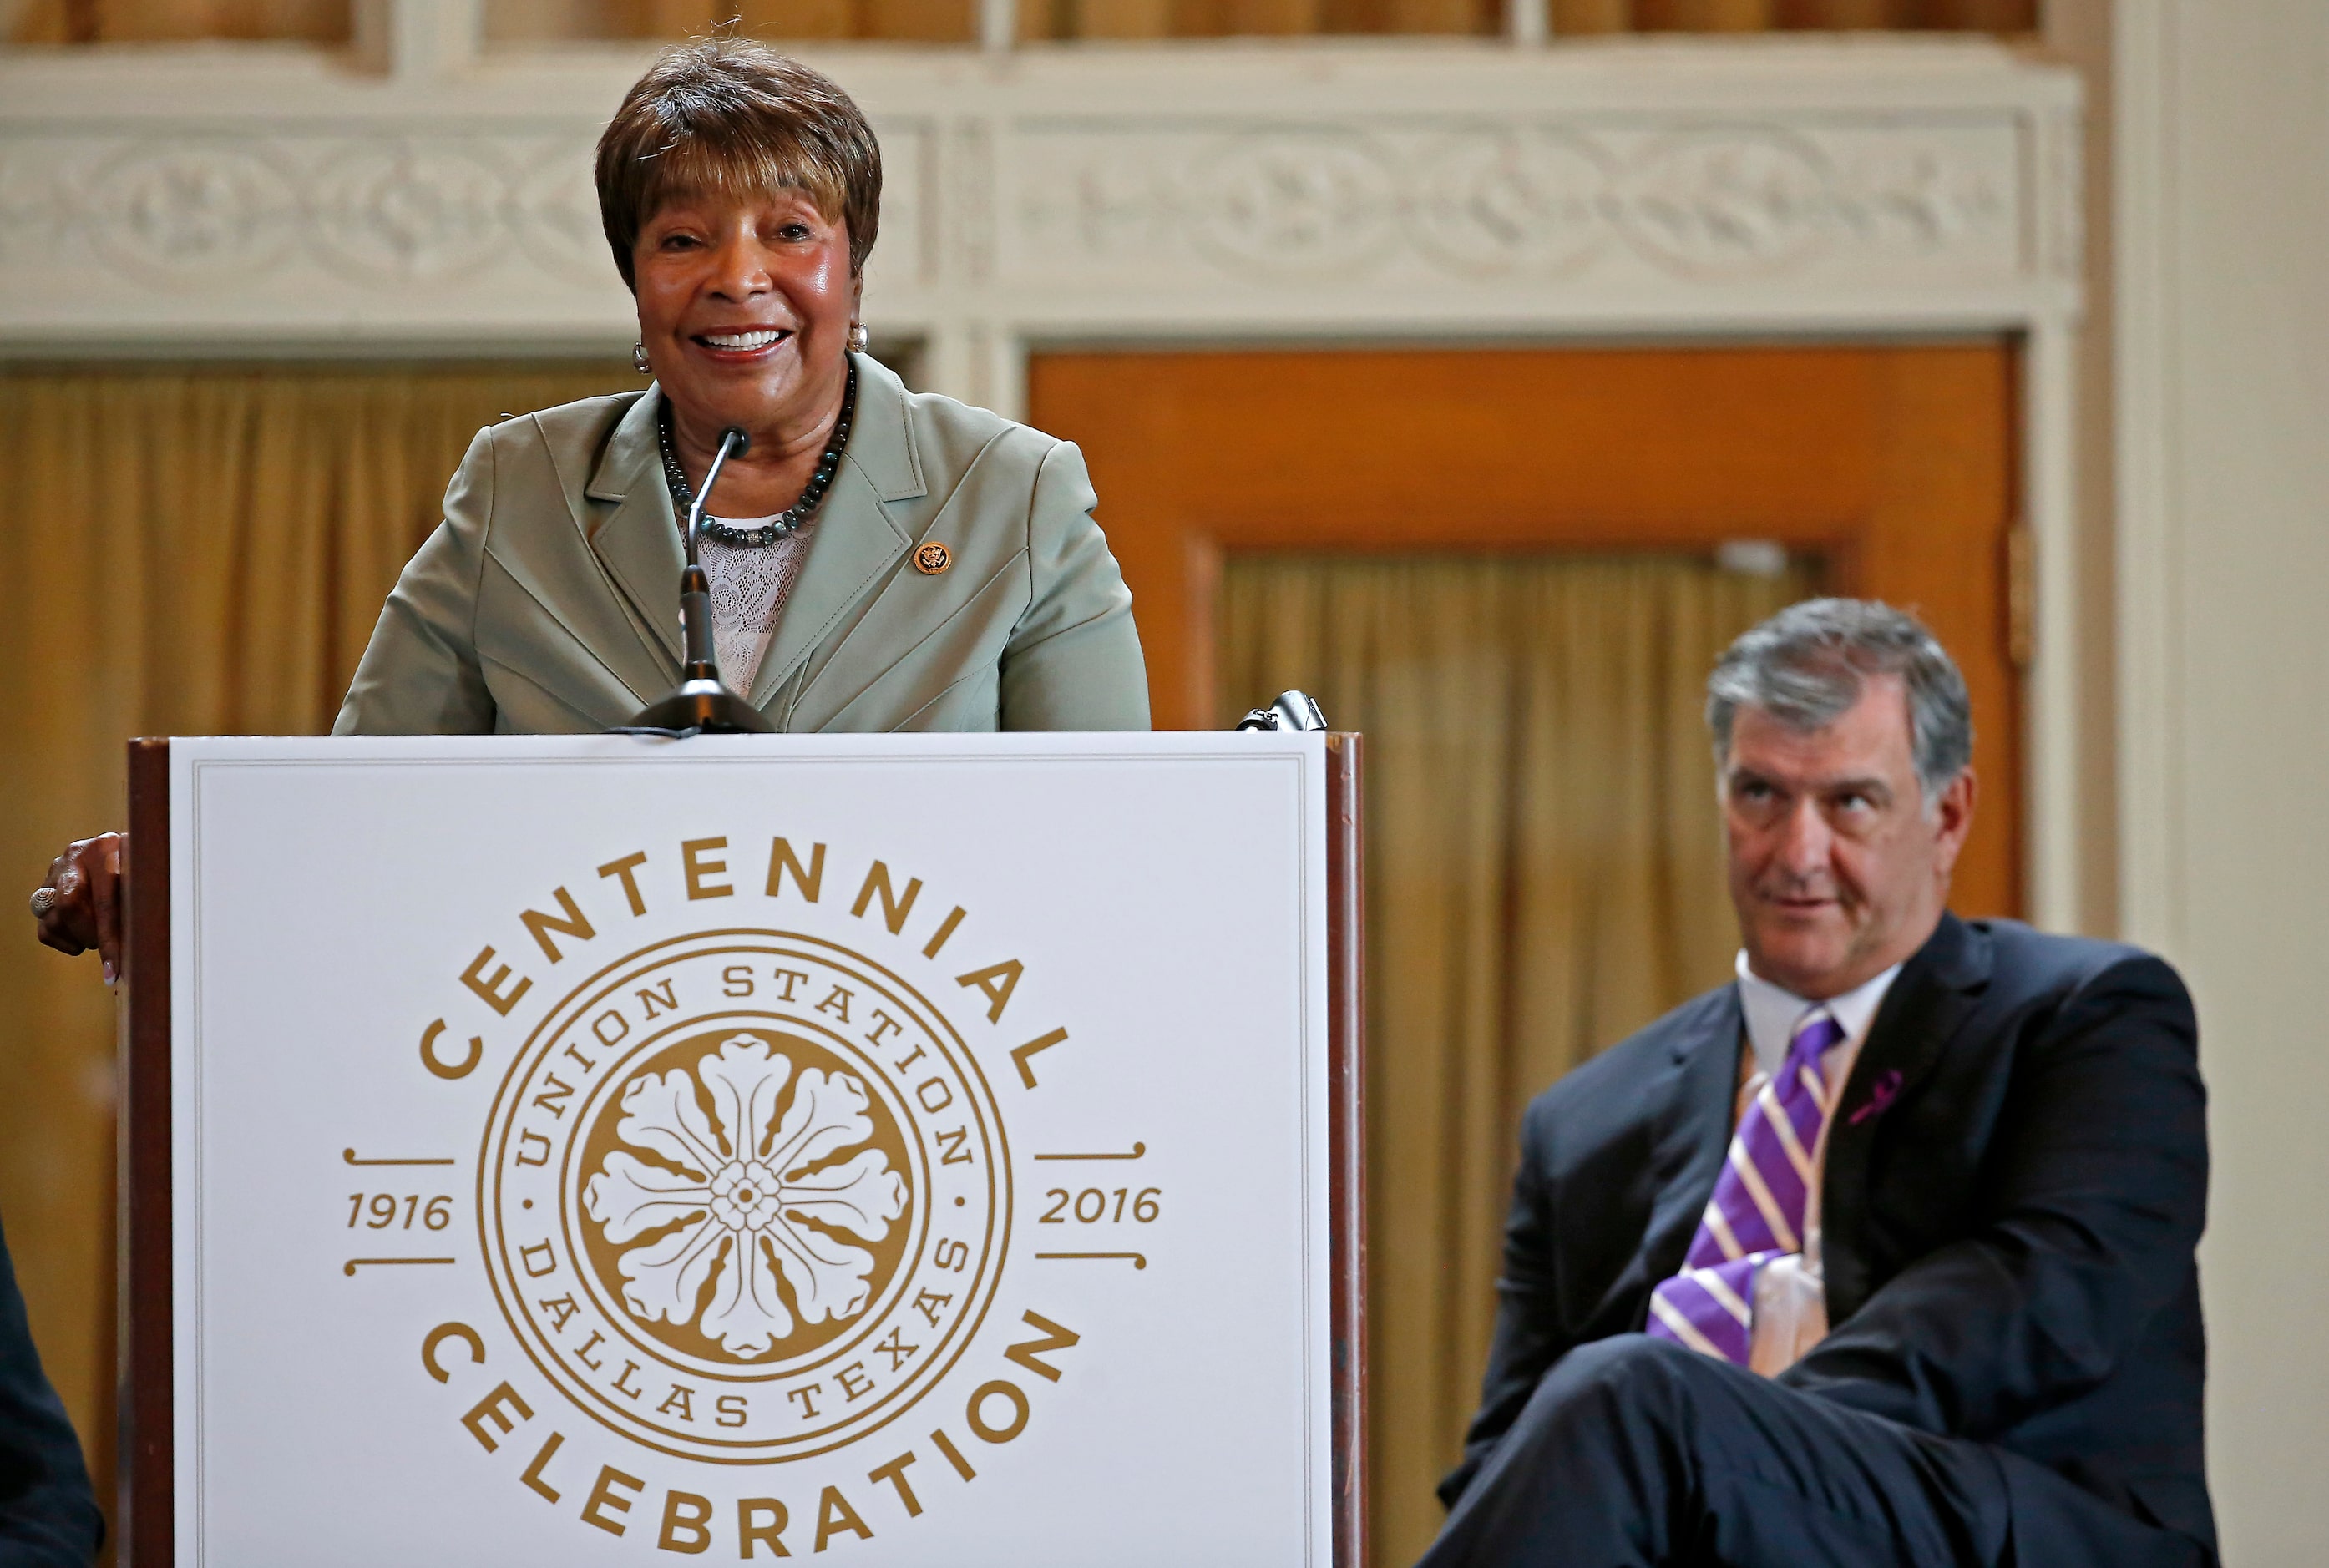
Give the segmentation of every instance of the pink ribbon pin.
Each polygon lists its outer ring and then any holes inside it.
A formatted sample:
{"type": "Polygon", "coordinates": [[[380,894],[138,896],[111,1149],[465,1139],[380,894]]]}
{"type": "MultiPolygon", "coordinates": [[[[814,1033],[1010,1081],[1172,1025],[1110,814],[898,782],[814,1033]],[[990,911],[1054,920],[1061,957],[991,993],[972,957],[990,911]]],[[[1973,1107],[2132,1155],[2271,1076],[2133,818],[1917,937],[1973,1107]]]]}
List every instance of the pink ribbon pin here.
{"type": "Polygon", "coordinates": [[[1872,1086],[1869,1098],[1848,1117],[1848,1125],[1857,1126],[1884,1112],[1898,1095],[1903,1081],[1903,1075],[1897,1068],[1881,1074],[1872,1086]]]}

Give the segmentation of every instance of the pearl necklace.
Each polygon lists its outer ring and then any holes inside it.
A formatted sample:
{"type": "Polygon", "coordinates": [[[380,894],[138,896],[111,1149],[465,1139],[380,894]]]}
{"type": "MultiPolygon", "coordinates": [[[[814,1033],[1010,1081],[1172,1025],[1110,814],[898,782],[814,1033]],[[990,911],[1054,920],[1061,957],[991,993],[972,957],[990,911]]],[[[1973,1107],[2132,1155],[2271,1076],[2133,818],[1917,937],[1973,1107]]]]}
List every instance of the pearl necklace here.
{"type": "MultiPolygon", "coordinates": [[[[706,515],[700,520],[701,531],[719,543],[736,548],[762,548],[806,523],[816,513],[834,476],[852,427],[857,377],[853,358],[848,361],[844,402],[825,447],[808,483],[795,504],[757,529],[738,529],[706,515]]],[[[665,474],[677,516],[684,519],[693,503],[693,492],[674,453],[669,400],[665,397],[658,412],[658,437],[665,474]]]]}

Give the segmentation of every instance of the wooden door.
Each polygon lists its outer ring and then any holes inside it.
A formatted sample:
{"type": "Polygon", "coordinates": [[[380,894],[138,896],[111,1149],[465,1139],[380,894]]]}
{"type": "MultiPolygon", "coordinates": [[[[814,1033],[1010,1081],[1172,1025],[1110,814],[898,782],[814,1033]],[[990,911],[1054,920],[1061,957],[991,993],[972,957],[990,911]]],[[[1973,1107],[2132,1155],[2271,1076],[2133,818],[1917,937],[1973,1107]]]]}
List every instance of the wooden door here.
{"type": "Polygon", "coordinates": [[[1114,352],[1041,354],[1030,367],[1031,422],[1084,448],[1101,502],[1099,516],[1133,592],[1158,728],[1201,728],[1214,723],[1212,600],[1226,551],[1708,550],[1730,540],[1768,540],[1822,559],[1827,588],[1915,608],[1960,662],[1973,699],[1983,804],[1957,875],[1952,906],[1966,914],[2014,914],[2020,906],[2020,715],[2008,598],[2017,467],[2014,352],[2004,342],[1881,346],[1488,350],[1114,352]]]}

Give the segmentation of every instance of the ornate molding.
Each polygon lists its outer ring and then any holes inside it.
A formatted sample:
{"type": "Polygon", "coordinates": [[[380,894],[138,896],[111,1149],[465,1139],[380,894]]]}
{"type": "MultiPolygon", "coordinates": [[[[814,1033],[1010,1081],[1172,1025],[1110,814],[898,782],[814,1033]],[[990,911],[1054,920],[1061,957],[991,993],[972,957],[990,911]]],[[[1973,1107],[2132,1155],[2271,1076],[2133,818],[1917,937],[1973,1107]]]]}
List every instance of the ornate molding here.
{"type": "MultiPolygon", "coordinates": [[[[349,323],[361,332],[391,338],[419,324],[457,333],[489,324],[520,302],[533,329],[566,324],[593,338],[621,324],[627,304],[606,252],[590,172],[595,127],[570,125],[465,129],[420,122],[339,132],[236,124],[140,127],[134,133],[0,132],[0,332],[71,321],[84,299],[114,325],[179,319],[193,303],[206,321],[263,310],[269,332],[290,324],[349,323]]],[[[883,260],[903,287],[924,282],[925,129],[911,123],[882,127],[891,188],[883,208],[883,260]]]]}
{"type": "MultiPolygon", "coordinates": [[[[277,292],[288,281],[329,277],[342,294],[387,296],[467,286],[498,267],[561,294],[604,292],[603,268],[590,267],[585,243],[602,249],[589,179],[589,139],[570,135],[481,136],[413,129],[347,136],[193,124],[113,135],[34,132],[6,136],[0,155],[0,273],[18,310],[34,299],[101,291],[118,296],[123,281],[151,286],[156,296],[136,302],[140,315],[196,294],[216,302],[277,292]]],[[[300,302],[285,298],[278,305],[298,314],[300,302]]]]}
{"type": "Polygon", "coordinates": [[[2026,277],[2028,127],[2003,115],[1968,123],[1915,124],[1872,117],[1791,124],[1786,117],[1659,126],[1532,117],[1410,120],[1391,117],[1212,129],[1134,123],[1021,127],[1006,161],[1014,192],[1008,277],[1063,284],[1225,287],[1402,277],[1461,282],[1530,280],[1586,287],[1600,278],[1659,279],[1674,287],[1843,274],[1875,284],[1980,280],[2010,286],[2026,277]]]}
{"type": "MultiPolygon", "coordinates": [[[[1360,52],[1119,51],[980,64],[959,53],[856,55],[826,62],[869,104],[884,143],[888,186],[868,305],[888,331],[974,339],[1261,330],[1567,330],[1615,323],[1639,327],[2003,324],[2075,308],[2079,218],[2078,98],[2069,77],[1991,49],[1471,51],[1360,52]]],[[[40,346],[177,337],[217,347],[324,339],[365,346],[531,340],[601,344],[627,336],[627,304],[605,257],[589,170],[596,124],[571,106],[613,100],[636,61],[594,58],[419,86],[209,56],[144,56],[108,78],[0,55],[0,342],[40,346]],[[91,101],[100,79],[123,103],[91,101]]]]}

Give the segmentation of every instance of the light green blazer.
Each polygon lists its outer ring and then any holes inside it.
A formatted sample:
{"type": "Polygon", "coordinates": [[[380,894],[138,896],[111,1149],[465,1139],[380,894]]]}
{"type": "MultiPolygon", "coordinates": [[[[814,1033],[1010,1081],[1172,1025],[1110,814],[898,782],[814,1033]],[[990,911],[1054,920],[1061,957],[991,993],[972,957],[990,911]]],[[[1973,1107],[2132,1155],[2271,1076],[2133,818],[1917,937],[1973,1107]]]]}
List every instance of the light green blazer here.
{"type": "MultiPolygon", "coordinates": [[[[782,731],[1118,730],[1149,727],[1145,667],[1122,576],[1092,515],[1097,501],[1076,446],[948,399],[910,392],[888,369],[861,354],[854,430],[750,699],[782,731]],[[952,550],[950,568],[925,576],[909,556],[930,540],[952,550]]],[[[388,600],[334,728],[336,734],[578,733],[622,725],[678,682],[682,648],[677,601],[683,548],[658,455],[655,390],[569,403],[486,428],[475,438],[447,493],[443,522],[410,562],[388,600]]]]}

